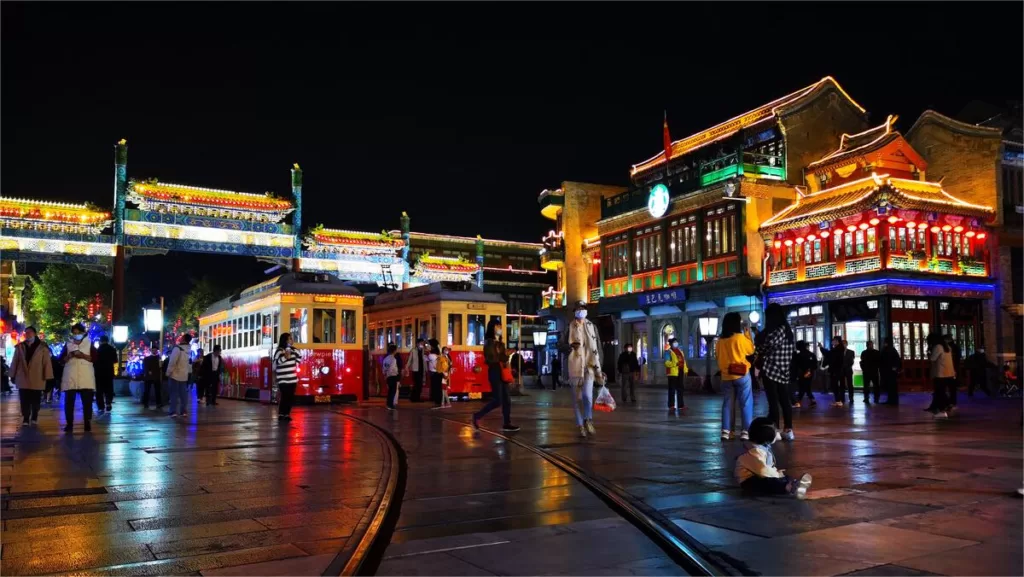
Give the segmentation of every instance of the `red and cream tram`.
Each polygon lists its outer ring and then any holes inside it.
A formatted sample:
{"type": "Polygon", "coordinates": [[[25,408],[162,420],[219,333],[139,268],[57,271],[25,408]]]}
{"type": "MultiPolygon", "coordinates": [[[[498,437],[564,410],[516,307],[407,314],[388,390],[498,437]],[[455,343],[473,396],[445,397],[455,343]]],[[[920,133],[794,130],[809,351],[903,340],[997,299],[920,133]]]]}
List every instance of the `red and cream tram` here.
{"type": "MultiPolygon", "coordinates": [[[[396,344],[405,367],[417,338],[436,338],[441,346],[450,346],[453,368],[449,393],[451,397],[478,399],[491,392],[483,356],[483,346],[486,327],[491,318],[499,318],[504,331],[506,306],[500,295],[487,293],[470,283],[441,282],[376,296],[365,310],[367,347],[370,351],[372,367],[368,375],[373,395],[386,396],[386,382],[381,371],[382,361],[389,343],[396,344]]],[[[412,383],[411,377],[403,376],[399,384],[403,391],[410,390],[412,383]]],[[[425,384],[422,395],[429,396],[429,386],[425,384]]]]}
{"type": "Polygon", "coordinates": [[[296,403],[320,403],[363,400],[364,396],[363,364],[362,321],[363,297],[359,291],[331,275],[289,272],[271,280],[249,287],[238,294],[213,304],[199,318],[201,341],[204,352],[211,352],[214,345],[221,345],[226,372],[219,391],[220,397],[275,402],[278,396],[272,377],[271,358],[281,332],[291,332],[293,345],[301,354],[296,403]]]}

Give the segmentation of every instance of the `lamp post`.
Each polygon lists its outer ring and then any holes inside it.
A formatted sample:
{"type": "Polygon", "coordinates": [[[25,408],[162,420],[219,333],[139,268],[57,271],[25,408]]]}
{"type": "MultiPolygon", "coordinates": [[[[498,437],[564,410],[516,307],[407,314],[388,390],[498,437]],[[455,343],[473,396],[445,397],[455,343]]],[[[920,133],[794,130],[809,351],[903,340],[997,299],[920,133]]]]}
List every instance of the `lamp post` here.
{"type": "Polygon", "coordinates": [[[117,373],[119,377],[122,373],[122,352],[128,340],[128,325],[114,325],[112,328],[112,339],[118,353],[118,360],[117,373]]]}
{"type": "Polygon", "coordinates": [[[706,351],[706,373],[703,388],[704,392],[713,392],[711,381],[711,373],[712,339],[718,334],[718,324],[719,320],[717,316],[712,316],[710,313],[699,318],[699,328],[701,336],[705,339],[706,351]]]}
{"type": "Polygon", "coordinates": [[[543,330],[534,330],[532,333],[535,351],[535,361],[537,385],[543,389],[544,387],[542,380],[543,355],[546,347],[547,337],[547,331],[543,330]]]}
{"type": "Polygon", "coordinates": [[[153,299],[153,307],[144,309],[144,328],[146,332],[159,332],[159,338],[158,342],[159,354],[162,354],[163,346],[163,331],[164,325],[163,321],[164,311],[164,299],[161,295],[159,299],[159,308],[155,308],[156,303],[156,299],[153,299]]]}

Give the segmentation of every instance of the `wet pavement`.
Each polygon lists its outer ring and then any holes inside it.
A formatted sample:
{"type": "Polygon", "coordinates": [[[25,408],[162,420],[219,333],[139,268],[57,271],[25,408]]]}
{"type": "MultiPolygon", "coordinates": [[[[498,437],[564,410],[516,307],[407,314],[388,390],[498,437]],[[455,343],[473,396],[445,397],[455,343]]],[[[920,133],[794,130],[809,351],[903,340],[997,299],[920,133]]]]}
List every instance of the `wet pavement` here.
{"type": "MultiPolygon", "coordinates": [[[[38,429],[20,430],[16,397],[2,402],[2,573],[12,575],[88,573],[93,574],[321,575],[350,542],[381,490],[386,447],[371,427],[335,413],[341,410],[390,430],[407,457],[407,478],[398,521],[377,573],[383,575],[487,575],[494,574],[677,575],[683,572],[658,546],[569,474],[523,446],[464,425],[476,402],[438,411],[403,401],[399,411],[390,414],[374,403],[359,407],[297,407],[290,427],[277,424],[272,407],[224,400],[213,410],[193,406],[187,423],[118,399],[113,414],[95,420],[92,433],[62,434],[63,411],[44,408],[38,429]]],[[[639,403],[596,415],[598,435],[580,440],[566,393],[533,390],[514,400],[513,418],[524,429],[513,438],[561,455],[661,513],[739,571],[774,575],[1022,575],[1022,501],[1013,495],[1023,482],[1020,400],[962,399],[960,411],[947,421],[935,421],[923,411],[926,395],[906,395],[900,408],[885,406],[801,409],[795,414],[796,442],[775,445],[780,465],[793,473],[811,472],[815,477],[808,501],[743,496],[732,477],[732,461],[742,449],[739,441],[720,442],[719,397],[688,395],[686,414],[667,413],[661,391],[642,388],[639,403]]],[[[497,412],[481,423],[496,430],[501,420],[497,412]]],[[[762,394],[755,414],[766,413],[762,394]]]]}

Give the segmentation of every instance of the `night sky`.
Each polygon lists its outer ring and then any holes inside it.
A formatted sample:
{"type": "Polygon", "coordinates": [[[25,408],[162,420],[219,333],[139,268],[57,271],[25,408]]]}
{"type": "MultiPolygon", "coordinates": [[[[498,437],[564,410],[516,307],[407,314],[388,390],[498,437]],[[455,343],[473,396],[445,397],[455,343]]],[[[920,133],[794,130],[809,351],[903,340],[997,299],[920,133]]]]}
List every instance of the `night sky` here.
{"type": "Polygon", "coordinates": [[[410,212],[414,230],[535,241],[551,226],[537,213],[537,193],[567,180],[626,185],[630,165],[661,151],[662,112],[667,108],[673,139],[681,138],[832,74],[878,123],[893,112],[904,132],[927,107],[953,116],[973,98],[998,104],[1022,98],[1022,3],[971,4],[935,3],[787,4],[484,4],[186,3],[2,3],[2,194],[112,204],[112,144],[121,137],[129,139],[129,176],[251,192],[288,193],[290,163],[299,162],[305,171],[304,224],[364,230],[397,229],[400,211],[410,212]]]}

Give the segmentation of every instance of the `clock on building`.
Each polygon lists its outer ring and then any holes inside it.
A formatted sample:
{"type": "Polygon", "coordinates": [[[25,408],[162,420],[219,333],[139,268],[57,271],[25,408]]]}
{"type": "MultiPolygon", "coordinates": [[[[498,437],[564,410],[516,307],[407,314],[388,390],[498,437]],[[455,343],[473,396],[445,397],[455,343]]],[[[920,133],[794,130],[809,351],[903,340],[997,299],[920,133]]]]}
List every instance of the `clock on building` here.
{"type": "Polygon", "coordinates": [[[670,200],[668,187],[663,184],[656,184],[650,191],[647,206],[652,217],[658,218],[664,215],[667,211],[670,200]]]}

